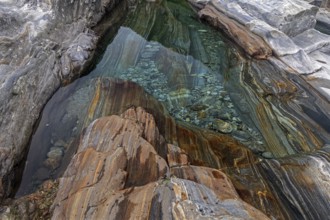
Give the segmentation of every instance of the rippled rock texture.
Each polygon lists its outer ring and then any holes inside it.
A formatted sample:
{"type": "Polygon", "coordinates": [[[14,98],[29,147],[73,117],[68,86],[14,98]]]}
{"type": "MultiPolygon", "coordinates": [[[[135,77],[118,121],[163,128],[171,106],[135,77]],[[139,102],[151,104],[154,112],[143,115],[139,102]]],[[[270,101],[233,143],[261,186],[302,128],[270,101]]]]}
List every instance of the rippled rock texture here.
{"type": "Polygon", "coordinates": [[[10,1],[0,1],[0,8],[0,84],[0,180],[0,198],[7,196],[11,191],[11,182],[15,174],[13,170],[26,154],[26,146],[32,133],[32,129],[39,116],[41,110],[46,102],[61,83],[65,83],[78,76],[82,70],[89,62],[96,44],[97,37],[89,28],[98,21],[107,9],[113,7],[116,1],[96,1],[18,1],[14,3],[10,1]]]}

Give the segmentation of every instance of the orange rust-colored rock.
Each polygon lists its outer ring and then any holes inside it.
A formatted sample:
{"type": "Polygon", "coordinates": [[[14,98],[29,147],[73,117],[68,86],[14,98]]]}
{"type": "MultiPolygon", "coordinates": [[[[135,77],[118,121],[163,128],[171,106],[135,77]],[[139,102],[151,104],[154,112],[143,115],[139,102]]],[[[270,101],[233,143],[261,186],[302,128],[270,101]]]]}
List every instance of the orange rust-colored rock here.
{"type": "Polygon", "coordinates": [[[258,59],[265,59],[272,54],[272,49],[264,42],[262,38],[253,34],[245,27],[234,20],[229,18],[213,7],[209,5],[207,5],[199,12],[199,16],[203,19],[208,21],[212,25],[219,28],[224,31],[243,49],[251,56],[258,59]]]}
{"type": "Polygon", "coordinates": [[[189,158],[187,154],[174,145],[160,144],[166,149],[168,162],[157,153],[152,143],[157,144],[162,143],[162,139],[152,115],[141,108],[131,108],[119,116],[102,117],[93,122],[86,130],[81,140],[77,153],[71,161],[64,175],[60,180],[59,190],[53,206],[53,219],[179,219],[198,219],[202,217],[216,219],[221,219],[225,217],[248,219],[269,219],[264,214],[241,200],[230,180],[224,173],[216,169],[189,165],[189,158]]]}
{"type": "Polygon", "coordinates": [[[174,145],[170,144],[168,144],[167,147],[168,151],[167,158],[168,163],[171,168],[173,167],[180,166],[188,165],[190,164],[188,159],[188,155],[185,151],[178,147],[174,145]]]}

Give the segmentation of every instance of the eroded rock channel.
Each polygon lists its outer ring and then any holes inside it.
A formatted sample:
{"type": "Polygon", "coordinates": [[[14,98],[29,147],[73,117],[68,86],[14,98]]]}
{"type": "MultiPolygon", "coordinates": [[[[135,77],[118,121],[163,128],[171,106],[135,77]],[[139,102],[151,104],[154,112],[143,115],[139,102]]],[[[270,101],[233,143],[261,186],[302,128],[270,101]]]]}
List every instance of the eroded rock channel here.
{"type": "MultiPolygon", "coordinates": [[[[247,1],[190,1],[164,1],[145,1],[116,3],[105,1],[70,5],[71,3],[48,5],[56,13],[48,14],[59,18],[67,26],[41,25],[44,18],[48,22],[46,2],[36,4],[44,13],[43,18],[35,17],[37,27],[77,31],[76,37],[66,43],[50,41],[48,53],[54,53],[52,60],[46,62],[47,70],[50,61],[57,69],[51,91],[40,100],[33,117],[21,128],[27,130],[23,139],[17,140],[1,136],[5,143],[20,143],[18,148],[24,154],[26,144],[42,107],[46,102],[31,140],[19,188],[14,199],[3,200],[0,216],[4,218],[101,219],[221,219],[225,218],[252,219],[326,219],[329,215],[330,107],[326,84],[319,82],[327,76],[330,39],[326,32],[322,33],[315,30],[317,8],[304,2],[290,11],[289,19],[269,10],[267,2],[262,15],[256,5],[247,1]],[[266,20],[261,16],[269,13],[279,17],[278,23],[266,20]],[[314,36],[320,41],[311,46],[308,41],[314,36]],[[302,22],[306,24],[303,28],[291,29],[302,22]],[[66,17],[76,10],[81,14],[66,17]],[[95,51],[97,36],[99,46],[95,51]],[[82,73],[86,75],[73,81],[82,73]],[[61,87],[52,95],[61,83],[61,87]]],[[[1,145],[1,150],[16,159],[2,161],[2,198],[8,198],[14,178],[9,174],[24,155],[16,156],[1,145]]],[[[24,100],[24,96],[29,94],[29,87],[20,76],[10,88],[9,78],[3,77],[5,86],[12,89],[10,95],[3,94],[3,100],[24,100]]],[[[17,69],[25,63],[23,57],[13,64],[7,60],[2,69],[11,68],[15,64],[17,69]]],[[[1,129],[18,129],[16,120],[13,127],[3,119],[1,129]]],[[[2,111],[15,106],[13,102],[2,106],[2,111]]],[[[25,74],[39,66],[30,62],[31,66],[25,74]]],[[[29,111],[30,106],[23,111],[15,110],[16,114],[29,111]]],[[[18,29],[9,29],[9,33],[17,33],[18,29]]],[[[285,13],[288,8],[285,4],[281,10],[285,13]]]]}

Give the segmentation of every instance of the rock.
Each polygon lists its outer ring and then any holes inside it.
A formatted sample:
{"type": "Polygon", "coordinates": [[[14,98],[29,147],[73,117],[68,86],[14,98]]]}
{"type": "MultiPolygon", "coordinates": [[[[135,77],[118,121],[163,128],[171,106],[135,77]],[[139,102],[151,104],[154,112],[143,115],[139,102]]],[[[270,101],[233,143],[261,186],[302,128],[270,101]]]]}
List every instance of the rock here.
{"type": "Polygon", "coordinates": [[[32,194],[13,200],[6,200],[2,203],[3,207],[0,211],[0,218],[5,220],[6,219],[49,219],[51,216],[50,207],[56,195],[58,185],[58,181],[46,181],[39,187],[37,191],[32,194]]]}
{"type": "Polygon", "coordinates": [[[294,219],[297,218],[309,219],[313,218],[326,219],[328,216],[329,203],[324,201],[329,201],[330,197],[329,191],[330,187],[329,180],[330,169],[329,162],[329,148],[305,155],[297,155],[292,157],[275,160],[265,160],[260,164],[265,170],[266,178],[268,178],[270,184],[276,191],[281,192],[280,200],[288,202],[289,205],[294,204],[295,207],[300,210],[299,213],[290,213],[290,218],[294,219]],[[314,196],[311,198],[311,191],[314,196]],[[306,209],[308,205],[310,208],[306,209]]]}
{"type": "Polygon", "coordinates": [[[168,144],[167,147],[168,152],[167,156],[167,160],[170,168],[178,166],[182,166],[189,165],[189,162],[187,153],[185,153],[185,151],[174,145],[170,144],[168,144]]]}
{"type": "Polygon", "coordinates": [[[197,113],[197,117],[200,118],[206,118],[207,116],[207,115],[206,111],[198,111],[197,113]]]}
{"type": "MultiPolygon", "coordinates": [[[[177,122],[170,116],[163,105],[158,102],[135,83],[103,77],[114,72],[119,74],[137,62],[137,57],[148,59],[155,56],[162,65],[162,71],[169,68],[169,75],[162,75],[152,82],[168,79],[172,91],[180,93],[181,88],[194,92],[185,83],[190,80],[202,87],[206,83],[212,83],[213,77],[205,76],[206,80],[193,78],[186,79],[185,71],[205,69],[200,63],[196,62],[189,56],[176,54],[171,50],[165,50],[158,45],[153,52],[147,50],[158,44],[139,38],[128,28],[122,28],[117,37],[121,39],[120,43],[112,45],[107,49],[115,53],[106,54],[99,65],[104,67],[99,78],[94,75],[85,77],[62,89],[46,109],[45,117],[39,122],[47,140],[56,136],[54,130],[58,129],[62,140],[74,140],[68,147],[69,152],[76,153],[65,172],[54,205],[54,219],[74,218],[78,215],[87,218],[103,219],[108,218],[157,218],[199,219],[205,217],[218,218],[267,219],[267,215],[273,219],[326,219],[329,175],[327,166],[329,153],[316,151],[328,142],[329,102],[323,99],[297,71],[282,62],[286,56],[291,56],[287,60],[294,62],[308,55],[300,52],[286,53],[282,46],[275,55],[281,57],[267,56],[267,60],[254,60],[243,62],[234,55],[228,68],[226,65],[226,84],[235,81],[233,89],[238,99],[247,100],[247,104],[240,108],[246,115],[250,115],[251,125],[262,132],[266,145],[266,149],[276,157],[287,157],[280,159],[262,160],[254,155],[249,149],[229,136],[177,122]],[[252,205],[261,210],[265,215],[250,206],[252,205]],[[165,52],[166,56],[158,55],[159,51],[165,52]],[[138,52],[146,45],[144,53],[138,52]],[[141,108],[131,106],[143,106],[146,110],[141,108]],[[302,153],[296,157],[290,155],[302,153]],[[295,173],[303,173],[302,177],[295,173]],[[312,157],[314,162],[308,161],[312,157]]],[[[136,25],[141,25],[140,32],[147,37],[149,32],[155,33],[161,25],[151,27],[145,24],[155,22],[154,13],[169,11],[159,7],[157,11],[148,3],[134,12],[148,9],[148,13],[142,13],[147,19],[136,19],[136,25]]],[[[179,39],[174,49],[184,54],[190,47],[183,30],[188,28],[181,24],[171,37],[164,39],[168,46],[173,39],[179,39]]],[[[15,82],[14,97],[24,94],[23,80],[15,82]]],[[[154,68],[152,63],[141,62],[141,69],[148,75],[154,68]]],[[[286,38],[277,31],[273,31],[269,41],[286,38]]],[[[245,12],[244,16],[234,22],[242,24],[252,17],[245,12]]],[[[207,85],[205,92],[209,101],[213,92],[207,85]]],[[[71,60],[80,60],[86,53],[77,53],[71,60]]],[[[141,82],[145,80],[146,76],[134,76],[134,81],[141,82]]],[[[222,15],[227,16],[231,10],[240,10],[237,4],[222,15]]],[[[183,117],[191,117],[189,113],[181,111],[183,117]]],[[[201,34],[206,34],[206,28],[199,28],[201,34]]],[[[267,22],[255,26],[257,31],[267,22]]],[[[168,16],[175,21],[175,13],[168,16]]],[[[80,51],[80,47],[74,47],[72,51],[80,51]]],[[[67,153],[65,157],[70,158],[71,154],[67,153]]],[[[254,134],[249,127],[247,131],[254,134]]],[[[63,63],[70,59],[64,58],[63,63]]]]}
{"type": "MultiPolygon", "coordinates": [[[[112,207],[111,216],[129,217],[143,210],[153,216],[159,216],[160,212],[164,217],[178,212],[176,208],[168,211],[168,207],[172,207],[172,198],[178,198],[177,208],[190,211],[191,206],[194,210],[194,215],[198,217],[208,214],[215,218],[222,216],[223,212],[219,212],[219,207],[230,207],[230,215],[249,218],[239,211],[238,204],[246,210],[252,210],[245,203],[251,204],[269,216],[278,219],[289,219],[298,214],[296,208],[300,205],[294,205],[282,207],[290,197],[282,197],[282,191],[273,190],[270,186],[280,187],[271,183],[272,177],[264,178],[265,173],[269,169],[265,164],[269,161],[279,161],[275,159],[260,161],[252,152],[229,136],[209,131],[177,122],[170,117],[163,106],[136,84],[131,82],[103,78],[90,80],[85,86],[76,86],[69,92],[73,97],[80,93],[87,94],[89,98],[83,99],[86,107],[79,106],[78,111],[80,118],[79,120],[90,124],[86,129],[78,128],[84,131],[76,154],[71,161],[63,178],[54,205],[54,218],[64,218],[70,215],[80,214],[102,219],[105,215],[110,216],[108,207],[112,207]],[[153,115],[140,108],[130,108],[126,112],[127,106],[138,106],[143,104],[153,115]],[[130,212],[123,211],[121,207],[128,207],[130,212]],[[123,112],[120,116],[106,116],[123,112]],[[70,205],[87,204],[74,208],[70,205]],[[188,194],[182,190],[183,187],[189,190],[188,194]],[[200,198],[200,194],[206,194],[206,198],[200,198]],[[145,204],[141,202],[141,197],[145,198],[145,204]],[[86,176],[89,172],[93,176],[86,176]],[[194,205],[198,201],[198,208],[194,205]],[[80,109],[86,109],[85,113],[80,109]],[[94,118],[100,118],[93,122],[94,118]],[[137,206],[132,204],[141,204],[137,206]]],[[[297,180],[293,186],[299,190],[303,189],[312,196],[299,199],[299,203],[303,203],[309,199],[317,201],[321,208],[325,205],[322,201],[327,195],[313,196],[314,187],[308,188],[297,180]]],[[[274,119],[269,126],[269,134],[264,135],[276,146],[271,148],[276,150],[278,130],[273,130],[277,123],[274,119]]],[[[281,118],[289,129],[292,119],[281,118]]],[[[264,119],[264,127],[268,126],[268,119],[264,119]]],[[[259,112],[261,119],[268,118],[259,112]]],[[[193,218],[190,213],[184,212],[186,216],[193,218]]],[[[263,80],[266,72],[260,72],[263,80]]],[[[294,139],[301,142],[309,139],[294,139]]],[[[319,176],[312,181],[320,181],[319,176]]],[[[254,211],[248,211],[244,213],[257,213],[254,211]]],[[[63,101],[60,105],[68,105],[63,101]]],[[[262,70],[268,69],[260,66],[262,70]]],[[[270,70],[267,74],[273,74],[270,70]]],[[[295,191],[291,190],[287,195],[295,191]]],[[[183,216],[181,211],[178,215],[183,216]]],[[[300,126],[297,121],[296,126],[300,126]]]]}
{"type": "Polygon", "coordinates": [[[47,180],[50,176],[50,171],[47,169],[43,167],[41,167],[41,168],[37,170],[36,175],[37,178],[42,181],[47,180]]]}
{"type": "Polygon", "coordinates": [[[204,104],[195,104],[190,107],[192,109],[190,110],[196,111],[200,111],[204,110],[208,108],[208,106],[204,104]]]}
{"type": "Polygon", "coordinates": [[[314,28],[316,21],[315,17],[318,10],[318,8],[302,1],[289,0],[269,1],[258,0],[254,1],[243,0],[235,1],[232,0],[228,2],[234,2],[238,4],[250,15],[260,20],[265,21],[272,26],[289,36],[294,36],[301,33],[310,28],[314,28]]]}
{"type": "Polygon", "coordinates": [[[0,59],[1,66],[0,89],[0,119],[1,123],[0,130],[0,181],[6,184],[0,186],[0,200],[9,195],[11,186],[5,186],[12,182],[8,177],[13,175],[7,175],[14,172],[13,167],[18,165],[25,156],[26,148],[33,130],[33,127],[37,121],[40,113],[45,104],[62,83],[64,84],[79,76],[84,68],[90,63],[97,39],[96,35],[90,28],[100,20],[106,9],[110,10],[116,5],[116,1],[101,0],[91,1],[75,1],[69,2],[60,0],[52,1],[32,1],[18,1],[14,3],[10,1],[1,1],[0,14],[0,46],[1,50],[0,59]],[[15,133],[22,134],[14,138],[15,133]]]}
{"type": "MultiPolygon", "coordinates": [[[[152,218],[171,218],[175,216],[180,219],[198,219],[204,216],[210,216],[214,219],[222,219],[226,217],[250,219],[269,219],[264,214],[241,200],[230,181],[225,174],[217,170],[203,167],[196,167],[187,165],[187,158],[182,150],[172,145],[167,145],[170,168],[164,159],[158,155],[153,147],[143,136],[143,131],[158,133],[152,130],[158,127],[143,127],[155,123],[153,117],[140,108],[131,108],[120,117],[113,116],[97,119],[87,129],[78,148],[77,152],[60,181],[59,190],[53,205],[54,210],[52,219],[65,218],[72,216],[78,216],[82,218],[95,219],[111,218],[134,219],[138,217],[145,219],[152,218]],[[178,177],[168,177],[172,166],[171,174],[178,177]]],[[[150,141],[156,143],[159,136],[154,136],[150,141]]],[[[144,136],[150,136],[146,132],[144,136]]]]}
{"type": "Polygon", "coordinates": [[[326,8],[330,9],[328,8],[330,8],[330,4],[329,0],[319,0],[323,3],[321,3],[321,7],[326,8]]]}
{"type": "Polygon", "coordinates": [[[60,166],[61,160],[63,158],[47,158],[43,163],[44,166],[48,168],[48,169],[53,171],[60,166]]]}
{"type": "MultiPolygon", "coordinates": [[[[169,170],[182,166],[201,166],[216,169],[221,169],[231,180],[242,199],[270,216],[280,219],[288,219],[288,213],[294,212],[295,208],[287,207],[282,212],[281,203],[276,198],[280,192],[274,191],[269,187],[268,179],[262,178],[264,170],[257,167],[259,160],[252,152],[229,136],[209,131],[182,123],[176,122],[168,114],[165,108],[150,95],[145,92],[142,87],[132,82],[103,78],[92,79],[67,87],[69,93],[61,93],[62,101],[57,101],[46,108],[52,109],[56,106],[64,110],[69,106],[78,103],[74,100],[83,100],[82,104],[77,105],[76,109],[69,108],[72,114],[76,114],[81,124],[77,125],[78,133],[85,130],[85,138],[81,139],[87,149],[89,145],[96,146],[105,146],[101,149],[108,149],[104,144],[113,143],[112,138],[117,139],[110,132],[124,132],[138,131],[141,137],[153,146],[158,155],[162,158],[167,158],[169,170]],[[99,122],[91,123],[94,119],[123,112],[122,117],[113,116],[112,123],[99,122]],[[104,134],[108,139],[102,141],[98,139],[88,141],[87,132],[92,132],[90,138],[99,134],[104,134]],[[125,111],[128,107],[143,105],[154,117],[153,121],[151,115],[139,108],[132,109],[125,111]],[[127,120],[131,121],[123,129],[118,123],[127,120]],[[182,150],[172,149],[168,144],[176,146],[182,150]],[[105,128],[111,125],[117,127],[113,130],[105,128]],[[89,129],[83,129],[90,123],[89,129]],[[103,133],[96,130],[103,129],[103,133]],[[160,130],[154,129],[156,125],[160,130]],[[172,156],[168,156],[170,152],[172,156]]],[[[267,144],[267,151],[272,152],[275,157],[293,152],[292,146],[302,147],[301,151],[319,148],[311,140],[316,141],[313,133],[304,130],[300,122],[308,123],[308,128],[314,127],[313,123],[305,119],[303,115],[297,115],[293,118],[279,114],[275,116],[267,115],[266,112],[273,112],[270,105],[264,104],[250,112],[257,112],[255,121],[261,124],[267,144]],[[285,134],[279,127],[286,126],[285,134]],[[296,141],[297,145],[291,145],[290,140],[296,141]],[[304,132],[302,136],[294,132],[304,132]],[[296,139],[290,139],[291,134],[296,139]]],[[[275,81],[281,72],[275,72],[264,62],[250,64],[255,72],[254,79],[256,83],[272,76],[275,81]]],[[[273,86],[272,97],[280,97],[279,101],[286,94],[294,94],[296,90],[292,82],[283,80],[283,86],[273,86]]],[[[67,134],[65,128],[72,130],[69,121],[61,122],[61,112],[57,110],[48,112],[54,117],[53,127],[61,129],[61,133],[67,134]],[[60,122],[61,126],[56,125],[60,122]]],[[[93,150],[83,153],[78,150],[79,160],[77,155],[76,165],[80,165],[84,155],[87,161],[97,161],[99,151],[93,150]]],[[[278,111],[293,111],[292,109],[286,110],[287,106],[281,103],[277,105],[274,101],[278,111]]],[[[167,172],[156,176],[165,182],[169,182],[167,172]]],[[[137,176],[130,178],[133,186],[138,180],[137,176]]],[[[92,174],[95,166],[89,163],[92,174]]],[[[154,185],[149,185],[146,191],[153,189],[154,185]]],[[[142,171],[132,168],[135,174],[142,171]]],[[[189,174],[190,181],[194,179],[194,175],[189,174]]],[[[257,93],[262,101],[263,93],[257,93]]],[[[126,148],[118,142],[118,148],[126,148]]],[[[151,174],[143,179],[152,178],[151,174]]],[[[256,88],[266,89],[264,86],[256,88]]],[[[326,137],[326,133],[319,133],[326,137]]],[[[317,129],[318,133],[324,131],[317,129]]],[[[301,187],[298,183],[295,187],[301,187]]],[[[76,148],[71,146],[67,149],[76,148]]],[[[247,95],[255,93],[248,92],[247,95]]],[[[235,82],[238,77],[234,77],[235,82]]],[[[45,131],[43,126],[41,130],[45,131]]]]}
{"type": "Polygon", "coordinates": [[[266,158],[267,159],[272,159],[273,158],[273,154],[270,152],[267,151],[262,153],[262,157],[266,158]]]}
{"type": "Polygon", "coordinates": [[[329,35],[330,33],[330,14],[329,10],[323,9],[321,8],[318,13],[316,17],[317,19],[317,23],[315,28],[318,30],[322,31],[324,33],[329,35]]]}
{"type": "Polygon", "coordinates": [[[214,129],[226,134],[231,133],[233,130],[233,126],[229,123],[219,119],[216,119],[213,124],[213,127],[214,129]]]}
{"type": "Polygon", "coordinates": [[[308,54],[315,51],[330,45],[330,36],[322,33],[314,29],[310,29],[298,35],[293,38],[294,43],[301,48],[308,54]]]}
{"type": "Polygon", "coordinates": [[[170,92],[168,96],[168,100],[170,101],[171,105],[175,106],[176,105],[189,105],[191,101],[191,93],[189,89],[181,88],[180,89],[173,91],[170,92]]]}
{"type": "Polygon", "coordinates": [[[57,159],[62,157],[63,155],[63,150],[61,148],[55,147],[53,149],[52,147],[48,153],[47,152],[47,157],[53,159],[57,159]]]}
{"type": "Polygon", "coordinates": [[[242,47],[250,56],[259,58],[264,59],[271,55],[271,50],[263,41],[260,37],[252,35],[249,32],[244,26],[225,16],[223,13],[208,5],[199,12],[199,16],[203,19],[206,20],[214,26],[219,28],[223,30],[230,36],[234,39],[236,43],[242,47]]]}
{"type": "MultiPolygon", "coordinates": [[[[285,107],[277,105],[284,102],[297,103],[294,99],[300,91],[311,93],[308,97],[315,97],[316,103],[312,100],[302,106],[311,106],[318,105],[313,110],[305,109],[308,113],[308,120],[303,113],[299,113],[305,122],[312,120],[319,124],[325,133],[328,129],[324,122],[330,117],[327,111],[330,91],[324,83],[330,78],[328,37],[312,29],[315,16],[315,7],[299,1],[287,1],[279,8],[284,7],[283,12],[275,12],[277,8],[269,7],[271,5],[281,4],[277,1],[260,1],[252,2],[251,1],[210,1],[199,13],[200,17],[206,19],[213,25],[224,30],[232,39],[247,52],[249,48],[249,39],[241,38],[242,42],[238,42],[237,37],[231,34],[229,28],[235,29],[238,23],[243,26],[242,30],[246,30],[248,35],[261,37],[272,50],[272,56],[267,56],[267,61],[251,61],[252,67],[247,71],[252,74],[244,74],[242,86],[252,91],[247,94],[255,94],[258,99],[246,94],[246,90],[238,92],[236,79],[240,76],[233,71],[234,76],[230,78],[234,88],[231,93],[239,93],[236,99],[236,103],[240,102],[241,96],[245,96],[252,103],[258,103],[256,108],[248,110],[248,105],[237,105],[242,114],[246,114],[255,119],[250,122],[250,126],[256,125],[257,130],[261,131],[268,149],[276,157],[294,153],[301,150],[314,149],[319,149],[322,144],[328,142],[328,134],[323,134],[315,139],[313,135],[306,139],[298,133],[294,127],[298,124],[305,126],[295,120],[281,120],[280,128],[284,123],[291,135],[282,132],[274,122],[274,118],[282,118],[283,115],[268,118],[267,114],[276,109],[282,108],[293,109],[293,105],[285,107]],[[294,25],[303,26],[297,33],[289,33],[277,25],[286,20],[293,24],[286,23],[287,27],[294,25]],[[273,17],[281,17],[269,22],[265,16],[260,12],[271,13],[274,11],[273,17]],[[299,25],[300,16],[308,20],[306,30],[304,25],[299,25]],[[291,141],[299,136],[299,145],[291,141]],[[313,91],[305,89],[309,86],[313,87],[313,91]],[[290,78],[294,73],[300,76],[290,78]],[[299,11],[307,13],[299,15],[299,11]],[[266,77],[269,71],[273,73],[266,77]],[[228,25],[222,26],[225,21],[228,25]],[[321,113],[316,113],[318,108],[321,113]],[[285,149],[278,146],[286,146],[285,149]],[[269,62],[270,66],[264,65],[269,62]],[[282,136],[275,139],[277,135],[282,136]],[[251,114],[247,112],[257,112],[251,114]],[[288,7],[291,3],[292,8],[288,7]]],[[[309,129],[303,128],[304,132],[308,137],[309,129]]],[[[289,113],[292,110],[284,110],[289,113]]],[[[236,65],[240,65],[239,60],[236,65]]]]}
{"type": "MultiPolygon", "coordinates": [[[[308,30],[314,28],[316,21],[316,13],[319,9],[302,1],[268,2],[261,1],[251,2],[243,0],[241,1],[218,1],[214,0],[209,2],[199,13],[200,17],[206,19],[214,26],[224,29],[229,36],[249,54],[253,56],[250,50],[250,39],[257,36],[262,38],[266,43],[262,48],[271,47],[273,55],[275,55],[290,68],[299,74],[309,74],[317,72],[321,69],[321,65],[310,57],[294,43],[291,38],[300,34],[308,30]],[[239,29],[244,31],[244,35],[241,33],[239,38],[232,34],[236,29],[238,23],[243,26],[239,29]],[[241,36],[250,36],[249,38],[241,36]]],[[[264,59],[271,56],[269,55],[263,57],[264,59]]]]}

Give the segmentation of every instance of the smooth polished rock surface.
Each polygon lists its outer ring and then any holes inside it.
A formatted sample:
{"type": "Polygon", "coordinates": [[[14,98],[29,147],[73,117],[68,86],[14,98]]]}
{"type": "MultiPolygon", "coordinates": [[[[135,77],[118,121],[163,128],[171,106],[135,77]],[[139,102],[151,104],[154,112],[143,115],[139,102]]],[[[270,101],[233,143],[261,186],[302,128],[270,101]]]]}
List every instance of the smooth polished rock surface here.
{"type": "Polygon", "coordinates": [[[324,34],[314,29],[310,29],[298,35],[293,38],[294,43],[301,48],[308,54],[317,50],[328,48],[329,48],[330,51],[330,36],[326,34],[324,34]]]}
{"type": "MultiPolygon", "coordinates": [[[[65,171],[54,205],[54,218],[105,218],[109,216],[122,219],[133,218],[221,218],[268,219],[258,209],[272,219],[322,219],[327,217],[329,180],[327,143],[329,143],[329,103],[321,97],[316,87],[310,87],[313,73],[302,77],[294,70],[282,62],[286,55],[291,62],[306,56],[325,62],[321,70],[326,66],[327,47],[323,46],[309,54],[301,48],[293,53],[286,53],[282,46],[279,50],[281,57],[266,56],[267,60],[247,61],[226,47],[218,35],[198,22],[193,22],[191,12],[184,16],[176,10],[181,6],[170,2],[143,3],[133,11],[134,16],[124,22],[135,31],[122,27],[104,55],[100,65],[91,75],[61,89],[47,105],[38,129],[32,142],[36,142],[31,163],[27,164],[27,176],[33,178],[24,183],[33,184],[36,178],[39,184],[50,176],[56,177],[65,171]],[[227,120],[233,130],[227,135],[213,131],[217,124],[215,120],[227,120]],[[258,137],[257,130],[262,134],[262,140],[247,142],[250,137],[258,137]],[[57,159],[63,153],[59,168],[57,159]],[[220,48],[221,56],[217,56],[216,48],[220,48]],[[124,81],[107,77],[121,77],[124,81]],[[166,20],[157,17],[160,12],[166,20]],[[145,110],[131,106],[144,106],[145,110]],[[204,42],[213,42],[209,46],[204,42]]],[[[86,56],[86,52],[70,53],[81,48],[73,46],[61,62],[66,63],[68,58],[79,61],[86,56]]],[[[277,31],[269,39],[286,39],[277,31]]],[[[20,86],[14,89],[14,95],[20,91],[20,86]]],[[[85,41],[85,37],[79,37],[80,41],[85,41]]],[[[246,15],[242,20],[250,18],[246,15]]]]}
{"type": "MultiPolygon", "coordinates": [[[[139,103],[139,99],[134,100],[128,90],[140,90],[128,83],[107,79],[102,81],[102,77],[114,77],[133,81],[141,85],[150,94],[163,103],[165,107],[175,119],[188,122],[197,126],[223,133],[240,133],[238,140],[257,151],[263,149],[262,137],[252,128],[245,124],[237,113],[230,97],[225,90],[222,83],[222,75],[213,70],[225,66],[220,70],[225,72],[230,53],[224,46],[216,32],[205,33],[198,31],[205,27],[201,25],[190,29],[191,34],[189,39],[193,39],[189,48],[199,48],[213,52],[201,40],[213,34],[219,39],[215,48],[214,57],[197,54],[192,50],[193,55],[210,61],[209,67],[193,57],[180,54],[156,42],[146,40],[131,29],[126,27],[121,27],[118,31],[112,42],[107,48],[102,60],[90,74],[59,90],[49,102],[45,108],[37,130],[32,140],[21,185],[17,195],[27,194],[33,189],[34,183],[39,184],[34,179],[35,173],[44,168],[48,169],[51,176],[59,176],[59,171],[55,169],[50,169],[53,165],[46,156],[50,149],[62,143],[62,150],[67,151],[69,145],[76,141],[81,131],[93,120],[99,117],[111,114],[115,114],[124,109],[126,105],[139,103]],[[117,94],[116,87],[122,92],[123,98],[111,101],[107,99],[117,94]]],[[[149,103],[148,110],[153,108],[157,110],[159,105],[149,103]]],[[[181,43],[174,42],[179,50],[184,53],[181,43]]],[[[162,33],[166,43],[169,36],[162,33]]],[[[140,33],[145,34],[145,28],[140,28],[140,33]]],[[[134,19],[132,27],[136,24],[134,19]]],[[[157,8],[161,6],[153,5],[157,8]]],[[[145,108],[144,104],[139,104],[145,108]]]]}
{"type": "MultiPolygon", "coordinates": [[[[240,199],[230,181],[225,174],[217,170],[203,167],[196,167],[180,163],[175,165],[173,173],[169,173],[172,168],[168,166],[166,160],[158,155],[155,148],[150,144],[159,142],[160,136],[153,117],[141,108],[131,108],[120,116],[112,116],[96,120],[88,127],[79,145],[77,153],[73,158],[59,184],[59,190],[53,205],[54,209],[52,219],[66,218],[85,219],[100,219],[107,218],[130,219],[150,219],[154,218],[171,219],[198,219],[202,218],[213,219],[233,218],[252,219],[268,219],[265,215],[240,199]]],[[[173,157],[171,152],[181,152],[172,145],[167,157],[173,157]]],[[[175,157],[181,161],[180,156],[175,157]]]]}

